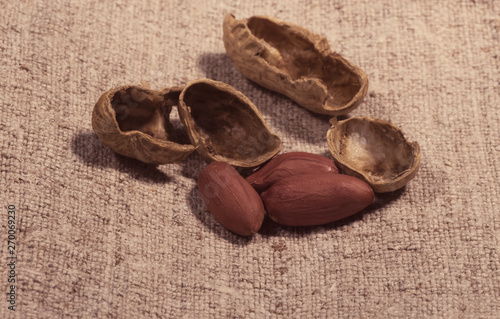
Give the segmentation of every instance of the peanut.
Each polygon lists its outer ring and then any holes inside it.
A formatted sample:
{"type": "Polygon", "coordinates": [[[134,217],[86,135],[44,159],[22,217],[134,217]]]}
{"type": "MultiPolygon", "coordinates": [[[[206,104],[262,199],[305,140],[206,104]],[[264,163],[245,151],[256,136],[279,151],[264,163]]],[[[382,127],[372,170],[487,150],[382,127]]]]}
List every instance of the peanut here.
{"type": "Polygon", "coordinates": [[[238,234],[245,236],[249,236],[257,232],[262,225],[265,213],[263,203],[259,195],[247,181],[230,165],[224,162],[211,162],[200,174],[198,178],[198,190],[205,204],[210,212],[221,225],[238,234]]]}
{"type": "Polygon", "coordinates": [[[336,221],[354,214],[362,210],[374,201],[374,192],[368,184],[359,179],[347,175],[332,173],[322,173],[318,174],[306,174],[289,177],[277,182],[260,195],[270,218],[281,224],[292,226],[320,225],[336,221]]]}
{"type": "Polygon", "coordinates": [[[327,172],[338,173],[338,170],[334,163],[329,159],[319,155],[303,152],[291,152],[287,153],[281,154],[271,160],[256,172],[246,178],[249,183],[260,193],[268,189],[271,185],[284,178],[297,175],[327,172]]]}

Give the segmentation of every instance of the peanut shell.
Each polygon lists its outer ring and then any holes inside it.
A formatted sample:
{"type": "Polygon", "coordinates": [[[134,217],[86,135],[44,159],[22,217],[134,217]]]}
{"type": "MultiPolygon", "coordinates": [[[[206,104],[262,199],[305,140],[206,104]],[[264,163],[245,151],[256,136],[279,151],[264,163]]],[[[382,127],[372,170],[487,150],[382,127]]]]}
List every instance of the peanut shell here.
{"type": "Polygon", "coordinates": [[[173,127],[169,120],[170,114],[173,106],[177,105],[178,99],[181,89],[177,88],[166,89],[160,92],[137,86],[123,86],[109,90],[102,95],[94,107],[92,115],[92,128],[101,141],[117,153],[129,157],[134,158],[146,163],[156,164],[177,163],[182,161],[196,149],[190,144],[183,144],[174,140],[173,127]]]}
{"type": "Polygon", "coordinates": [[[223,29],[223,40],[226,51],[236,67],[244,76],[262,86],[285,95],[312,112],[336,116],[348,113],[359,106],[367,92],[368,80],[364,72],[359,68],[339,54],[331,51],[327,39],[299,26],[280,21],[268,16],[255,16],[237,21],[233,15],[229,14],[224,18],[223,29]]]}
{"type": "Polygon", "coordinates": [[[367,182],[375,191],[380,193],[394,191],[403,187],[415,176],[420,166],[421,152],[417,142],[409,142],[405,137],[401,129],[389,122],[378,119],[363,117],[356,117],[333,123],[327,134],[327,142],[335,162],[343,173],[357,177],[367,182]]]}
{"type": "Polygon", "coordinates": [[[280,150],[282,145],[279,137],[272,132],[265,122],[256,106],[244,95],[226,83],[205,79],[201,79],[188,83],[180,94],[179,103],[179,112],[181,119],[186,127],[191,142],[202,157],[209,162],[214,161],[222,161],[235,166],[246,167],[254,167],[259,165],[271,158],[280,150]]]}

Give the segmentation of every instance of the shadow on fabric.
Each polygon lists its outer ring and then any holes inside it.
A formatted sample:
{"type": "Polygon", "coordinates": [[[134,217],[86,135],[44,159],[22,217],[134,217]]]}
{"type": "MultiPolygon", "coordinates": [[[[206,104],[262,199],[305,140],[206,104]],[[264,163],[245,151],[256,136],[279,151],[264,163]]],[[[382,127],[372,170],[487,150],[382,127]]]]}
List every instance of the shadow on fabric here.
{"type": "Polygon", "coordinates": [[[156,166],[151,164],[147,164],[140,161],[117,154],[101,143],[101,142],[93,132],[84,132],[74,135],[72,142],[72,151],[82,162],[95,167],[108,168],[112,168],[124,173],[126,173],[135,179],[147,182],[158,183],[167,183],[173,180],[156,166]]]}

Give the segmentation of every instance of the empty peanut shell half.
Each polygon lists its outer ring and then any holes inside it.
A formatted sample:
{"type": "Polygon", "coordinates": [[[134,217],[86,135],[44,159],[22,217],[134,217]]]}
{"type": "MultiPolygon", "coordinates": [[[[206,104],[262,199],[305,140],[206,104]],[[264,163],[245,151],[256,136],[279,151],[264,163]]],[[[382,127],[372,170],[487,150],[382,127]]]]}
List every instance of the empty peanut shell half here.
{"type": "Polygon", "coordinates": [[[169,119],[172,107],[178,104],[178,98],[181,92],[180,88],[166,89],[160,92],[136,86],[122,86],[108,91],[103,94],[95,105],[92,116],[92,125],[94,131],[102,142],[119,154],[139,160],[146,163],[157,164],[176,163],[182,161],[196,149],[190,144],[184,144],[177,141],[175,130],[169,119]]]}
{"type": "Polygon", "coordinates": [[[200,79],[187,84],[179,97],[179,112],[181,119],[186,127],[191,143],[195,146],[198,153],[206,160],[210,162],[215,160],[242,167],[253,167],[261,164],[276,154],[282,147],[280,138],[273,133],[264,121],[258,109],[246,96],[229,85],[224,83],[207,79],[200,79]]]}
{"type": "Polygon", "coordinates": [[[409,142],[405,137],[401,129],[389,122],[378,119],[363,117],[355,117],[334,123],[327,133],[327,142],[336,163],[342,172],[362,179],[368,183],[375,191],[380,193],[393,191],[403,187],[414,177],[420,166],[421,152],[417,142],[409,142]]]}
{"type": "Polygon", "coordinates": [[[327,39],[298,26],[279,21],[271,17],[263,16],[256,16],[237,21],[233,15],[227,14],[223,24],[223,39],[226,51],[237,69],[246,77],[262,86],[274,91],[284,94],[305,108],[313,112],[330,115],[339,115],[348,113],[358,106],[366,94],[368,86],[368,79],[362,70],[340,55],[331,51],[327,39]]]}

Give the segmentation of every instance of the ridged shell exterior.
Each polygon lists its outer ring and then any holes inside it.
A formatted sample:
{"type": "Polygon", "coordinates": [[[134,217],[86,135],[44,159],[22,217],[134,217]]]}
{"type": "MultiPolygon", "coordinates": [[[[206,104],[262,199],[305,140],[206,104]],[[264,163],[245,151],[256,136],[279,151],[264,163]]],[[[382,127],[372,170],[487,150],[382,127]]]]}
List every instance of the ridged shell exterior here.
{"type": "MultiPolygon", "coordinates": [[[[166,95],[170,93],[177,97],[180,92],[180,88],[165,89],[164,91],[160,92],[134,86],[123,86],[109,90],[102,95],[94,107],[92,115],[92,126],[94,131],[103,144],[109,147],[117,153],[129,157],[134,158],[146,163],[157,164],[177,163],[181,162],[196,149],[191,145],[180,144],[169,140],[155,138],[143,132],[137,130],[125,131],[121,130],[117,121],[117,115],[112,105],[113,97],[119,92],[124,92],[128,89],[133,88],[147,95],[160,104],[166,95]]],[[[170,102],[176,106],[177,100],[170,102]]]]}
{"type": "Polygon", "coordinates": [[[416,174],[419,168],[421,159],[421,151],[417,142],[409,142],[405,137],[401,129],[393,124],[383,120],[365,117],[355,117],[333,123],[327,134],[327,142],[332,155],[341,172],[365,180],[377,193],[391,192],[404,187],[416,174]]]}
{"type": "Polygon", "coordinates": [[[286,23],[267,16],[255,16],[247,19],[237,20],[229,13],[225,18],[223,25],[223,39],[226,51],[236,67],[244,76],[262,86],[285,95],[312,112],[336,116],[348,113],[359,106],[367,92],[368,86],[368,79],[362,70],[340,55],[331,51],[326,38],[311,32],[306,29],[296,25],[286,23]],[[289,52],[297,57],[296,68],[300,73],[307,70],[309,66],[301,65],[300,60],[302,55],[317,57],[317,62],[310,66],[312,68],[335,65],[331,73],[337,78],[332,84],[339,90],[349,90],[348,97],[339,102],[338,92],[334,92],[318,77],[299,76],[292,77],[288,71],[282,54],[272,44],[256,36],[249,27],[249,21],[258,21],[262,21],[263,29],[267,25],[297,39],[306,49],[302,52],[289,52]],[[351,94],[353,82],[355,82],[357,89],[354,94],[351,94]]]}
{"type": "Polygon", "coordinates": [[[198,153],[208,162],[215,161],[225,162],[234,166],[245,167],[255,167],[265,162],[275,155],[281,149],[282,145],[280,138],[270,130],[256,106],[244,95],[231,86],[222,82],[205,79],[201,79],[188,83],[181,93],[179,100],[179,112],[181,119],[186,127],[191,143],[195,146],[198,153]]]}

